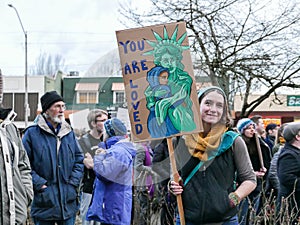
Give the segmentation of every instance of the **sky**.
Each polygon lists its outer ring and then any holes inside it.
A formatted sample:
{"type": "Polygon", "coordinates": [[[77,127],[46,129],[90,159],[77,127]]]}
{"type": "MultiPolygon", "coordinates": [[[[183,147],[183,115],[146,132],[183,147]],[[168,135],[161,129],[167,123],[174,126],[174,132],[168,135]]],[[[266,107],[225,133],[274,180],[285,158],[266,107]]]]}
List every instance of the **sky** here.
{"type": "Polygon", "coordinates": [[[21,19],[24,28],[27,33],[28,69],[28,73],[35,63],[40,54],[46,53],[52,55],[60,55],[65,60],[64,64],[67,70],[63,72],[78,71],[82,75],[102,56],[117,48],[117,44],[115,31],[129,28],[120,23],[118,14],[119,1],[127,1],[125,0],[22,0],[0,0],[0,13],[1,17],[0,24],[0,66],[3,75],[25,75],[25,36],[17,15],[14,9],[7,5],[12,4],[17,10],[21,19]]]}
{"type": "Polygon", "coordinates": [[[84,75],[87,70],[99,59],[117,48],[116,31],[131,28],[129,21],[126,21],[126,27],[120,22],[119,3],[131,2],[132,7],[142,11],[147,9],[149,1],[145,0],[0,0],[0,68],[4,75],[25,75],[25,36],[17,15],[14,9],[7,5],[12,4],[17,10],[21,19],[24,28],[27,33],[28,69],[29,75],[31,69],[36,63],[37,58],[42,54],[46,53],[52,56],[59,55],[64,59],[65,70],[62,72],[78,71],[80,75],[84,75]]]}

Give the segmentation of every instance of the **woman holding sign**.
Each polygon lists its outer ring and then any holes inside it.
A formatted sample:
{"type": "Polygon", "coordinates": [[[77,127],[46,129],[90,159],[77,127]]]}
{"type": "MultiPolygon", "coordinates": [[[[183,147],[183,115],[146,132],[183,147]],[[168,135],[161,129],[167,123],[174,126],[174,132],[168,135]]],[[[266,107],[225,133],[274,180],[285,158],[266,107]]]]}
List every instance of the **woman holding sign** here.
{"type": "MultiPolygon", "coordinates": [[[[184,136],[177,146],[175,152],[176,153],[182,182],[170,181],[169,186],[170,192],[176,195],[182,195],[184,213],[186,225],[215,224],[238,225],[238,221],[237,212],[240,201],[253,191],[256,186],[256,179],[247,150],[246,146],[242,138],[235,132],[230,129],[231,121],[228,112],[228,104],[224,91],[218,87],[213,86],[201,90],[198,95],[200,106],[200,112],[204,130],[199,133],[184,136]],[[235,184],[236,174],[240,183],[237,189],[235,184]]],[[[177,215],[176,225],[180,225],[180,219],[177,215]]]]}

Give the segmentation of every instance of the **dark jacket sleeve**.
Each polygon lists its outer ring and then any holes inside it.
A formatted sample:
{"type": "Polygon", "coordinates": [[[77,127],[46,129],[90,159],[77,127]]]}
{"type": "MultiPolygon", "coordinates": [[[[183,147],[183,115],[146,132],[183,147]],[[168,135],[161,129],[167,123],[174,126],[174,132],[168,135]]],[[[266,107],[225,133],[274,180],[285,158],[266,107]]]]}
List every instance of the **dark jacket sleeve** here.
{"type": "Polygon", "coordinates": [[[152,168],[162,179],[163,180],[170,178],[170,161],[169,159],[167,142],[165,141],[164,141],[158,145],[154,148],[154,152],[152,162],[153,163],[152,168]]]}
{"type": "Polygon", "coordinates": [[[300,177],[296,174],[299,174],[299,168],[300,162],[299,158],[295,157],[295,155],[291,154],[284,154],[281,156],[280,154],[278,161],[278,177],[280,181],[280,183],[289,188],[290,192],[295,187],[295,190],[298,192],[300,191],[300,177]],[[296,186],[295,186],[295,182],[296,182],[296,186]]]}
{"type": "Polygon", "coordinates": [[[80,182],[83,176],[84,167],[83,160],[84,158],[82,150],[80,146],[79,145],[74,133],[72,131],[73,134],[72,135],[74,136],[73,139],[76,143],[75,144],[75,163],[74,163],[71,175],[69,182],[71,184],[77,187],[80,185],[80,182]]]}
{"type": "Polygon", "coordinates": [[[262,140],[261,139],[260,146],[261,144],[262,158],[263,156],[264,167],[269,171],[270,166],[271,164],[272,154],[270,149],[268,145],[262,140]]]}
{"type": "Polygon", "coordinates": [[[269,170],[269,174],[267,175],[269,175],[268,179],[270,183],[271,187],[277,190],[279,190],[279,182],[277,174],[277,163],[280,152],[281,151],[279,151],[275,153],[271,161],[271,165],[269,170]]]}
{"type": "MultiPolygon", "coordinates": [[[[32,141],[31,130],[35,129],[33,126],[29,128],[25,131],[22,141],[23,145],[26,151],[30,162],[33,162],[33,156],[34,154],[32,150],[32,145],[33,145],[32,141]]],[[[42,186],[47,183],[47,180],[40,176],[35,170],[32,164],[31,165],[31,173],[33,185],[33,189],[37,191],[40,191],[42,186]]]]}

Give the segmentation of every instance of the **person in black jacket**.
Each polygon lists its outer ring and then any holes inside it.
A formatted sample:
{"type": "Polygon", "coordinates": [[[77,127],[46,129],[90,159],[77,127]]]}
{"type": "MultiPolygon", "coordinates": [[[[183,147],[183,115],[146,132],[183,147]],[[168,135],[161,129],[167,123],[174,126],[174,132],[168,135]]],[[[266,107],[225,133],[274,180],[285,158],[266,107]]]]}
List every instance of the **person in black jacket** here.
{"type": "Polygon", "coordinates": [[[79,139],[79,143],[85,155],[84,164],[85,165],[84,170],[84,174],[82,182],[81,192],[81,196],[80,213],[82,221],[82,225],[98,225],[101,223],[94,221],[86,221],[86,214],[92,198],[93,187],[95,178],[95,174],[93,170],[93,161],[88,159],[90,158],[88,156],[94,157],[95,152],[98,148],[98,145],[103,139],[104,122],[108,119],[108,114],[106,111],[99,109],[92,109],[88,114],[87,118],[90,131],[84,135],[79,139]]]}
{"type": "Polygon", "coordinates": [[[257,185],[255,189],[251,193],[241,204],[240,223],[241,225],[248,224],[252,224],[253,221],[250,221],[249,216],[249,206],[252,204],[255,210],[255,215],[259,214],[262,203],[261,198],[262,193],[263,193],[266,182],[268,175],[268,171],[270,167],[271,159],[271,152],[267,144],[263,141],[261,137],[256,136],[256,125],[250,118],[244,118],[238,121],[237,128],[245,142],[247,147],[251,162],[257,178],[257,185]],[[262,163],[259,155],[260,150],[262,154],[262,163]]]}
{"type": "MultiPolygon", "coordinates": [[[[230,130],[231,120],[228,111],[228,105],[226,96],[223,90],[218,87],[213,86],[207,88],[201,89],[198,94],[200,106],[200,111],[203,127],[203,132],[184,136],[179,142],[175,150],[176,157],[183,182],[183,186],[172,180],[169,186],[170,191],[176,195],[181,194],[185,220],[187,225],[214,224],[223,224],[238,225],[238,219],[237,214],[239,202],[254,190],[256,186],[256,179],[244,141],[236,132],[230,130]],[[235,185],[235,177],[236,173],[241,182],[237,188],[235,185]]],[[[180,219],[177,215],[176,225],[180,225],[180,219]]]]}
{"type": "Polygon", "coordinates": [[[283,136],[286,141],[286,143],[281,152],[278,159],[278,167],[277,171],[280,184],[278,201],[279,207],[282,206],[282,210],[286,208],[286,205],[280,205],[282,202],[287,203],[290,219],[292,221],[288,221],[289,224],[298,224],[300,221],[300,158],[300,122],[293,122],[286,125],[283,132],[283,136]]]}
{"type": "Polygon", "coordinates": [[[274,196],[275,200],[278,196],[279,192],[279,181],[277,173],[277,166],[278,158],[281,152],[281,151],[285,144],[285,140],[283,137],[283,130],[286,125],[287,124],[283,124],[279,127],[275,141],[275,144],[272,151],[273,152],[273,156],[271,162],[268,175],[268,189],[274,190],[273,191],[271,198],[273,199],[274,196]]]}
{"type": "Polygon", "coordinates": [[[264,140],[268,145],[271,151],[272,151],[273,148],[275,144],[275,140],[278,132],[278,128],[279,128],[277,124],[273,123],[271,123],[267,125],[265,130],[266,132],[266,138],[264,140]]]}

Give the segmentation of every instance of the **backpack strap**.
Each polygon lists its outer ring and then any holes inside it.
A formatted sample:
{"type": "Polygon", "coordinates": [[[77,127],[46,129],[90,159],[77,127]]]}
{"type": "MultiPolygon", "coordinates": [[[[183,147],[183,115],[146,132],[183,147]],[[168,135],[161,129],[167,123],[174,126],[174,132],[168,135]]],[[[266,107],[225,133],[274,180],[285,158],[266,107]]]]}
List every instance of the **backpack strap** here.
{"type": "Polygon", "coordinates": [[[206,168],[212,163],[214,158],[215,158],[215,156],[210,159],[211,160],[205,161],[200,161],[194,168],[189,175],[185,180],[184,182],[184,186],[186,185],[195,174],[198,170],[200,170],[201,167],[206,167],[206,168]]]}

